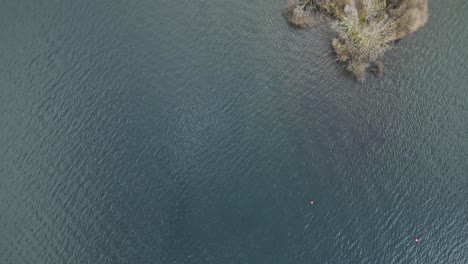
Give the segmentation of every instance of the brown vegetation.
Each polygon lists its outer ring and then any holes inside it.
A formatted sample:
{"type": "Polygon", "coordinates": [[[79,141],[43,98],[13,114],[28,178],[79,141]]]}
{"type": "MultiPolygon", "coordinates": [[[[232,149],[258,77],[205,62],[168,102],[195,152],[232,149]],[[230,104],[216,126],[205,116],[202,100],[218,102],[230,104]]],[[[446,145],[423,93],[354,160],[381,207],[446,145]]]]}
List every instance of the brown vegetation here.
{"type": "Polygon", "coordinates": [[[319,14],[313,10],[311,5],[312,1],[310,0],[302,1],[304,0],[288,0],[285,13],[287,18],[290,23],[296,26],[303,27],[308,27],[316,25],[320,22],[319,14]]]}
{"type": "Polygon", "coordinates": [[[288,0],[286,14],[291,23],[298,26],[309,27],[323,20],[319,16],[325,16],[333,19],[333,28],[338,32],[338,38],[332,40],[332,46],[339,61],[348,63],[347,70],[353,73],[359,80],[363,81],[368,67],[371,63],[375,63],[376,67],[373,71],[380,77],[383,72],[383,64],[377,61],[392,44],[396,40],[403,38],[414,32],[426,23],[428,18],[428,9],[427,0],[288,0]]]}
{"type": "Polygon", "coordinates": [[[374,64],[373,70],[377,77],[379,77],[379,78],[383,76],[384,66],[383,62],[379,61],[376,61],[374,64]]]}
{"type": "Polygon", "coordinates": [[[401,39],[416,31],[426,23],[428,19],[428,4],[427,0],[409,0],[403,1],[400,0],[396,1],[389,1],[392,2],[400,2],[399,4],[395,4],[388,8],[389,15],[395,18],[397,25],[396,35],[396,39],[401,39]]]}

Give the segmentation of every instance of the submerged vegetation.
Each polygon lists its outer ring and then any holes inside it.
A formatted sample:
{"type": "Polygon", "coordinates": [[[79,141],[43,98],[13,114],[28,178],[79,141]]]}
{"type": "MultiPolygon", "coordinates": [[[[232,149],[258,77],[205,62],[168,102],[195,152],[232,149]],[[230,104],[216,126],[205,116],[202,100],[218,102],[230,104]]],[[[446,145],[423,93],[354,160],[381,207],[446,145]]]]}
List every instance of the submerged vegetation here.
{"type": "Polygon", "coordinates": [[[291,24],[302,27],[311,27],[326,20],[331,21],[332,27],[338,33],[338,37],[332,40],[332,46],[339,61],[347,63],[347,70],[354,74],[359,80],[363,81],[370,64],[374,65],[373,69],[377,76],[381,76],[383,72],[383,64],[379,60],[383,53],[391,47],[394,42],[407,36],[417,30],[427,22],[428,16],[428,5],[427,0],[287,0],[286,16],[291,24]]]}

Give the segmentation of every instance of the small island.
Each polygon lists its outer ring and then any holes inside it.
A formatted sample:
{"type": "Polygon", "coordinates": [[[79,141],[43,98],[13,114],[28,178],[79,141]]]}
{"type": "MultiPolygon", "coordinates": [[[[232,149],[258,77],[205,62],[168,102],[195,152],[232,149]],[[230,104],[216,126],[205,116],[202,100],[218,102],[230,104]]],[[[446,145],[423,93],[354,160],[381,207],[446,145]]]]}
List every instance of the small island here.
{"type": "Polygon", "coordinates": [[[332,40],[332,46],[339,61],[347,63],[347,70],[353,74],[359,81],[364,81],[367,69],[371,66],[377,76],[381,76],[383,72],[383,64],[379,59],[395,42],[406,37],[424,25],[428,19],[428,0],[287,0],[286,15],[291,24],[302,27],[310,27],[325,21],[330,21],[333,29],[337,31],[338,37],[332,40]]]}

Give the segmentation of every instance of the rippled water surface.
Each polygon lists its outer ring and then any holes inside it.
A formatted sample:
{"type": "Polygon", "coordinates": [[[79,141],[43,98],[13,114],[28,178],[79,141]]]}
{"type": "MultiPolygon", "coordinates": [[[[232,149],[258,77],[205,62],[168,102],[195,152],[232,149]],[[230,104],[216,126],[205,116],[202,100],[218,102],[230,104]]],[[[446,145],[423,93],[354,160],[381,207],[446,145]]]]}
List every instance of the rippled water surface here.
{"type": "Polygon", "coordinates": [[[3,0],[0,7],[0,263],[88,263],[235,264],[384,263],[468,263],[468,23],[468,2],[464,0],[430,1],[431,19],[426,26],[387,54],[385,76],[379,80],[371,75],[365,84],[356,83],[334,59],[329,45],[333,32],[324,26],[305,31],[290,27],[282,16],[283,0],[263,1],[235,0],[189,1],[157,0],[125,1],[57,1],[29,1],[3,0]]]}

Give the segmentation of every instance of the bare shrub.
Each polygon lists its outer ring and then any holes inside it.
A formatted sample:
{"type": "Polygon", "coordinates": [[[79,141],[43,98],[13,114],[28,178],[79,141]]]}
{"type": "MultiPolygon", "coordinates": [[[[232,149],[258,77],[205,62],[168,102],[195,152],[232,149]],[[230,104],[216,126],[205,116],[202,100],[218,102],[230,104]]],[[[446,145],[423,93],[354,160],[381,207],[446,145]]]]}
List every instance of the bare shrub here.
{"type": "Polygon", "coordinates": [[[376,61],[374,64],[373,71],[376,75],[377,77],[381,78],[383,75],[384,70],[384,66],[383,62],[379,61],[376,61]]]}
{"type": "Polygon", "coordinates": [[[332,41],[332,47],[334,50],[337,56],[337,60],[343,62],[348,61],[349,57],[348,56],[348,48],[344,42],[344,41],[337,38],[334,38],[332,41]]]}
{"type": "Polygon", "coordinates": [[[393,8],[389,9],[389,13],[391,16],[396,18],[397,24],[396,34],[395,39],[401,39],[413,33],[421,27],[427,23],[428,19],[428,0],[405,0],[407,1],[402,1],[398,4],[394,5],[393,8]]]}
{"type": "Polygon", "coordinates": [[[318,14],[312,10],[313,8],[311,0],[287,0],[286,11],[285,13],[287,18],[290,23],[296,26],[303,27],[310,27],[319,24],[321,20],[318,14]]]}
{"type": "Polygon", "coordinates": [[[356,61],[350,61],[347,66],[347,70],[350,72],[356,77],[358,81],[363,82],[364,82],[366,78],[366,71],[369,66],[369,63],[356,61]]]}

